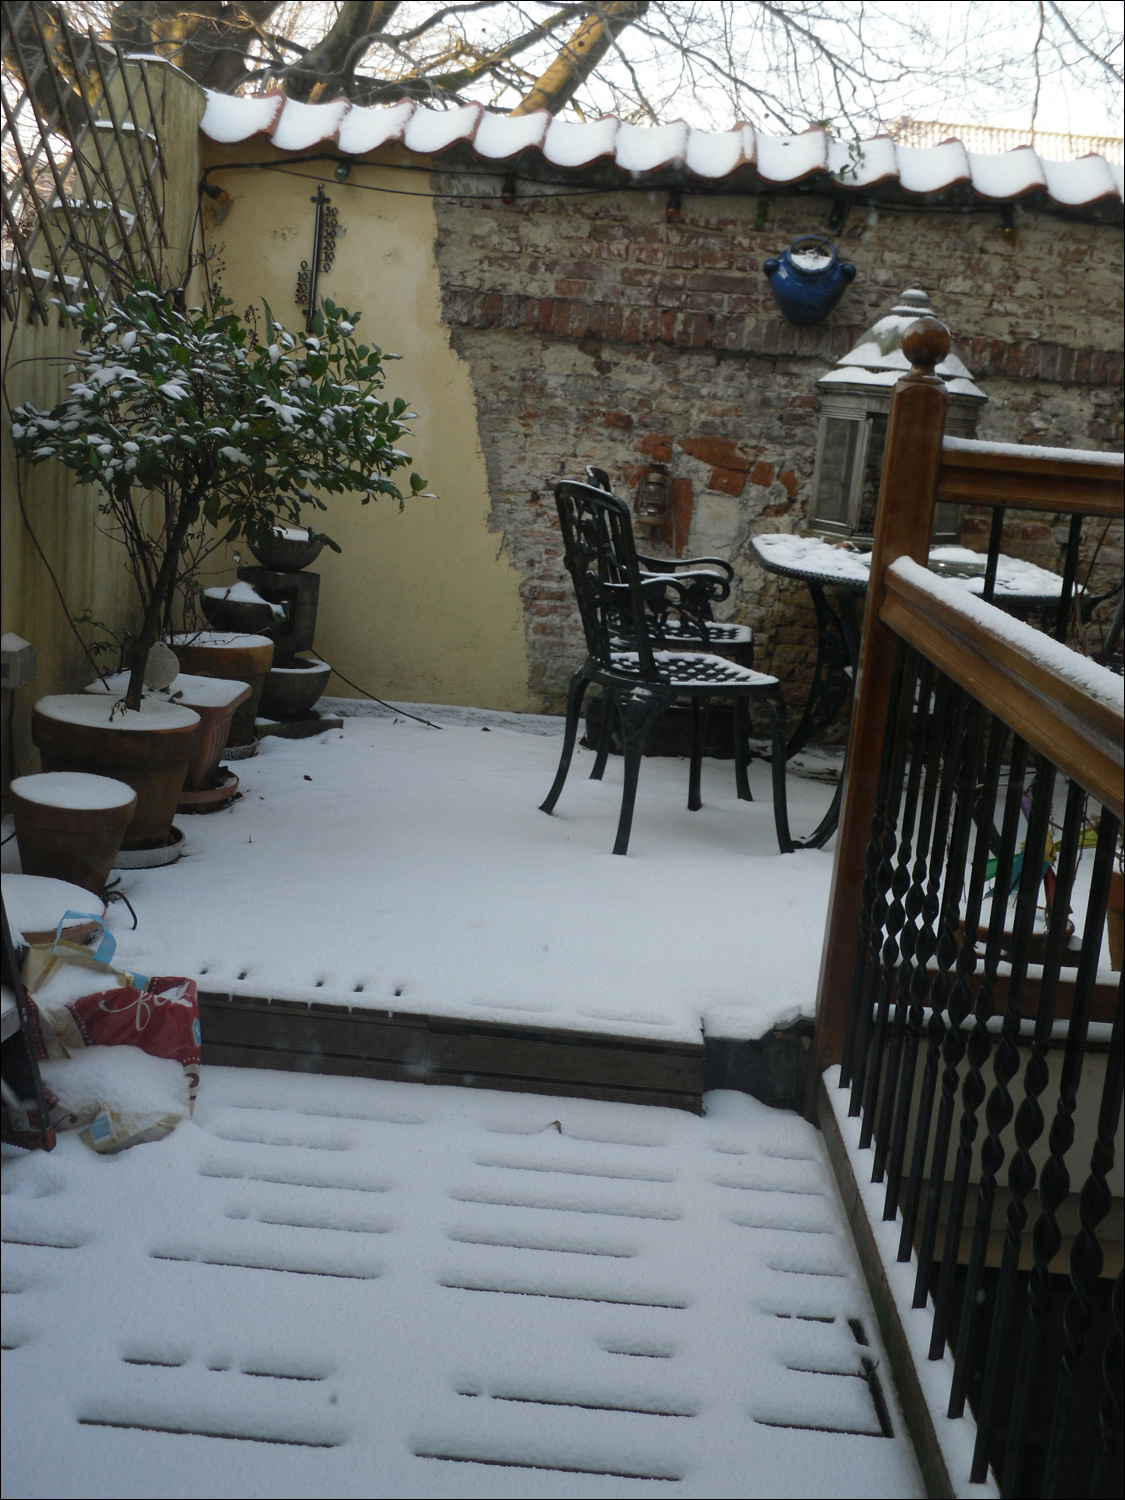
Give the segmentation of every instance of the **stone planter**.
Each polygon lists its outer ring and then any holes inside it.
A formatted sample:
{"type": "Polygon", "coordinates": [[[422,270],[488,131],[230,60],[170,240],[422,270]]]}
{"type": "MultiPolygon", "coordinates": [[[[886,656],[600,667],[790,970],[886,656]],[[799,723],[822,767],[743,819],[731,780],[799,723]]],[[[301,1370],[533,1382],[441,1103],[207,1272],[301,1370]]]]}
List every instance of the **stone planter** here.
{"type": "Polygon", "coordinates": [[[274,643],[262,635],[216,632],[194,632],[175,636],[170,642],[184,672],[192,675],[236,681],[249,686],[251,695],[235,709],[227,743],[231,750],[255,745],[254,723],[258,714],[264,680],[273,663],[274,643]]]}
{"type": "Polygon", "coordinates": [[[229,632],[268,632],[279,620],[279,612],[256,592],[250,584],[241,580],[233,585],[205,590],[201,598],[202,612],[214,630],[229,632]]]}
{"type": "Polygon", "coordinates": [[[261,700],[261,711],[264,716],[284,720],[298,718],[308,714],[325,690],[332,670],[327,663],[294,658],[282,665],[273,667],[267,677],[261,700]]]}
{"type": "Polygon", "coordinates": [[[44,771],[85,771],[123,781],[137,793],[137,805],[122,842],[122,849],[158,849],[167,845],[178,799],[200,738],[200,717],[189,708],[151,698],[144,700],[141,711],[123,710],[119,697],[75,694],[44,697],[33,707],[32,739],[39,750],[44,771]]]}
{"type": "Polygon", "coordinates": [[[9,787],[9,799],[23,874],[59,878],[101,896],[137,804],[137,795],[131,786],[117,779],[82,772],[56,771],[16,778],[9,787]]]}
{"type": "Polygon", "coordinates": [[[267,543],[248,543],[250,552],[264,568],[284,572],[297,572],[311,565],[319,555],[324,545],[322,537],[311,541],[307,528],[278,526],[274,528],[267,543]]]}
{"type": "MultiPolygon", "coordinates": [[[[237,709],[251,698],[251,685],[235,680],[180,673],[168,687],[150,696],[191,708],[200,718],[201,729],[199,745],[189,765],[186,789],[195,793],[209,788],[227,745],[232,722],[237,709]]],[[[90,694],[109,693],[121,698],[127,687],[129,673],[121,672],[90,684],[84,691],[90,694]]]]}

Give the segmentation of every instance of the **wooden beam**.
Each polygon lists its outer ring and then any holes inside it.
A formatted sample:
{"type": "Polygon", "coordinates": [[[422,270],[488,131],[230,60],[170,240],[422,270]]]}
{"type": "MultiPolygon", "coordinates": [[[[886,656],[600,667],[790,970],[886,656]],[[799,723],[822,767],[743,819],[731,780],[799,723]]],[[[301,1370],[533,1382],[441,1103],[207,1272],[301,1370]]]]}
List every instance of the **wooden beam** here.
{"type": "Polygon", "coordinates": [[[937,502],[1107,517],[1122,517],[1125,469],[1120,455],[1105,455],[1102,461],[1055,449],[1049,457],[1030,449],[1022,453],[1016,445],[991,445],[970,440],[945,438],[937,481],[937,502]]]}
{"type": "Polygon", "coordinates": [[[1123,792],[1125,719],[1121,709],[1095,699],[1050,662],[1036,658],[1036,645],[1045,639],[1030,627],[1006,619],[1003,633],[891,568],[884,579],[885,599],[880,611],[880,622],[914,647],[1119,818],[1123,818],[1123,792]],[[1015,636],[1027,635],[1023,645],[1015,636]]]}

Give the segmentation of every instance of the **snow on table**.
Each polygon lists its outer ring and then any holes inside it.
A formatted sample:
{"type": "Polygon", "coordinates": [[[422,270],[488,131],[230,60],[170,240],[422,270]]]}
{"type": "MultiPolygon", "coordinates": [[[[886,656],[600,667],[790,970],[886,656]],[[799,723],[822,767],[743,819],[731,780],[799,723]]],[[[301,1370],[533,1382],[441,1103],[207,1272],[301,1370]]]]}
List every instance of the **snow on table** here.
{"type": "MultiPolygon", "coordinates": [[[[239,764],[243,796],[228,812],[178,820],[186,835],[184,858],[164,870],[120,872],[122,888],[139,915],[136,933],[123,903],[110,907],[120,963],[129,970],[193,977],[207,991],[696,1042],[702,1025],[711,1035],[750,1039],[813,1011],[831,864],[826,851],[777,852],[768,764],[756,759],[749,768],[754,803],[737,801],[732,761],[705,762],[701,811],[687,811],[687,760],[648,758],[643,763],[629,856],[611,854],[621,799],[621,759],[613,756],[603,782],[588,780],[594,754],[580,748],[554,816],[537,810],[556,772],[562,720],[459,710],[445,714],[440,731],[388,714],[348,717],[343,728],[304,742],[266,738],[257,757],[239,764]]],[[[790,818],[795,834],[812,830],[831,799],[832,787],[790,777],[790,818]]],[[[361,707],[336,699],[331,711],[361,707]]]]}
{"type": "Polygon", "coordinates": [[[923,1492],[818,1134],[807,1122],[734,1093],[711,1094],[703,1120],[676,1110],[230,1069],[205,1069],[195,1118],[164,1140],[106,1160],[67,1136],[53,1154],[4,1152],[4,1493],[105,1495],[906,1496],[923,1492]],[[884,1409],[866,1377],[877,1367],[884,1409]]]}

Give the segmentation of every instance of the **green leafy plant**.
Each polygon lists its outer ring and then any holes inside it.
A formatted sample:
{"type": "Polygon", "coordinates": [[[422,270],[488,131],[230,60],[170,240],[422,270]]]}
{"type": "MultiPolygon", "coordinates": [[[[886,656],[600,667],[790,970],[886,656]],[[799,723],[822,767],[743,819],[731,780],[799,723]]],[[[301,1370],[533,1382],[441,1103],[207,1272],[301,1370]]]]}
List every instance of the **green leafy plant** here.
{"type": "MultiPolygon", "coordinates": [[[[181,310],[171,298],[142,286],[109,306],[66,307],[65,312],[80,323],[82,341],[69,372],[76,377],[63,401],[47,413],[27,404],[15,410],[12,433],[17,452],[31,464],[55,460],[71,468],[78,483],[96,486],[104,497],[98,508],[107,532],[124,545],[141,607],[141,622],[130,643],[127,707],[139,707],[149,648],[173,627],[177,593],[192,597],[201,561],[216,547],[242,536],[262,542],[277,524],[299,524],[303,508],[326,509],[324,495],[356,493],[364,505],[381,496],[403,504],[403,494],[391,476],[413,462],[398,446],[413,415],[404,399],[384,400],[384,363],[397,357],[355,340],[357,317],[327,301],[300,338],[280,326],[265,305],[263,338],[252,310],[240,319],[221,298],[204,309],[181,310]]],[[[409,493],[425,491],[425,480],[411,472],[409,493]]],[[[321,531],[333,551],[339,546],[321,531]]]]}

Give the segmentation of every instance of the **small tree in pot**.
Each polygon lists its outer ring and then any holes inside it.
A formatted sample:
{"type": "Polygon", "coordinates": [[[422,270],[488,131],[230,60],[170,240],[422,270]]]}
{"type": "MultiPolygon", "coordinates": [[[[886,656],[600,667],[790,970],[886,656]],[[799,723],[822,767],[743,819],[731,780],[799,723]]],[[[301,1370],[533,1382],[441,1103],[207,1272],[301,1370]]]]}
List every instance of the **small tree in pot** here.
{"type": "MultiPolygon", "coordinates": [[[[251,314],[240,320],[221,299],[205,309],[180,310],[169,296],[141,287],[104,310],[93,303],[65,311],[80,321],[82,340],[71,371],[77,376],[64,400],[48,413],[26,404],[15,411],[12,432],[16,451],[33,464],[55,459],[72,470],[78,483],[99,487],[107,529],[125,546],[141,609],[141,623],[130,645],[126,708],[139,709],[148,654],[161,635],[172,632],[177,592],[192,596],[196,571],[208,551],[240,536],[263,541],[278,522],[298,523],[303,506],[327,509],[320,495],[355,492],[364,504],[381,495],[403,503],[403,494],[390,476],[413,461],[397,446],[412,415],[403,399],[383,400],[383,361],[399,357],[355,341],[357,317],[327,301],[301,340],[290,334],[264,308],[265,338],[260,340],[251,314]]],[[[425,480],[411,473],[410,493],[424,491],[425,480]]]]}

